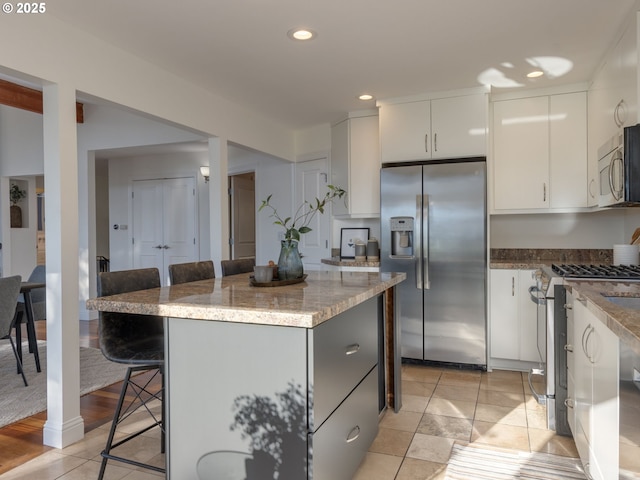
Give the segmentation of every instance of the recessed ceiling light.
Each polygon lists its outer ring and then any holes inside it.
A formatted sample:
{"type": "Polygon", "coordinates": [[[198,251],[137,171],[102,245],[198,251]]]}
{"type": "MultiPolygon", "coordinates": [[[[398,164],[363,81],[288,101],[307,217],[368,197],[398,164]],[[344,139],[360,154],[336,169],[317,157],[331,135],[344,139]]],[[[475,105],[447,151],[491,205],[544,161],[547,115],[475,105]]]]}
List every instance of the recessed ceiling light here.
{"type": "Polygon", "coordinates": [[[372,100],[374,97],[372,95],[368,94],[361,94],[363,95],[359,95],[358,98],[360,100],[366,101],[368,100],[372,100]]]}
{"type": "Polygon", "coordinates": [[[545,74],[544,73],[544,72],[540,70],[536,70],[529,72],[527,75],[528,78],[537,78],[545,74]]]}
{"type": "Polygon", "coordinates": [[[288,37],[293,40],[299,40],[301,41],[310,40],[316,37],[317,33],[312,30],[304,28],[296,28],[288,31],[287,34],[288,37]]]}

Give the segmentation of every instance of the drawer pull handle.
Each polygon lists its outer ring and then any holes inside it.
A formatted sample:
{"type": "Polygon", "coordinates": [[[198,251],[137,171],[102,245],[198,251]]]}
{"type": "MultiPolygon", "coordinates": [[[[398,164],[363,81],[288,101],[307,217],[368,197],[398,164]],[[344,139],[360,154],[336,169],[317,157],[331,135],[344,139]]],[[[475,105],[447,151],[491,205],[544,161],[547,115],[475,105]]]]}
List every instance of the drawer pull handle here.
{"type": "Polygon", "coordinates": [[[358,344],[353,344],[348,346],[345,353],[347,354],[345,355],[350,355],[354,354],[358,352],[360,348],[360,345],[358,344]]]}
{"type": "Polygon", "coordinates": [[[359,426],[355,426],[350,432],[346,440],[347,443],[350,443],[354,441],[359,437],[360,433],[360,428],[359,426]]]}

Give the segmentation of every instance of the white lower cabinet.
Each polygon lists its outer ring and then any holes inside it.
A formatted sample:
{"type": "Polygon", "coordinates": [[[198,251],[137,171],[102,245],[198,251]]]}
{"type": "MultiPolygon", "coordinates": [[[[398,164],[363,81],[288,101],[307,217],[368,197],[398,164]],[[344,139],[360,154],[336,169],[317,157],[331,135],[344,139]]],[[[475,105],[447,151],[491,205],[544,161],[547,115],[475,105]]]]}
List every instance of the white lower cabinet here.
{"type": "Polygon", "coordinates": [[[529,288],[537,284],[533,278],[534,270],[490,269],[490,315],[491,339],[490,348],[491,364],[498,368],[512,368],[524,370],[528,370],[528,366],[521,362],[540,362],[540,356],[537,350],[537,307],[530,297],[529,288]]]}
{"type": "Polygon", "coordinates": [[[618,400],[619,388],[619,338],[601,322],[580,299],[573,300],[573,359],[568,363],[569,377],[568,404],[574,406],[575,418],[569,420],[576,445],[587,475],[594,480],[618,479],[619,445],[619,404],[618,400]]]}

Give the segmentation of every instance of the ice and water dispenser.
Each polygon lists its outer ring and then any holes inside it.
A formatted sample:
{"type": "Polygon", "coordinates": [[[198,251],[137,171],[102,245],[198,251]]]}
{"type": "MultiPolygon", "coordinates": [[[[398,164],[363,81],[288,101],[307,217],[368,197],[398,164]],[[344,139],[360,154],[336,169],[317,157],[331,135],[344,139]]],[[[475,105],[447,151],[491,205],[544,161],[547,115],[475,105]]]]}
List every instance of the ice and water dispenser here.
{"type": "Polygon", "coordinates": [[[390,257],[393,258],[406,258],[414,256],[414,217],[390,217],[391,248],[390,257]]]}

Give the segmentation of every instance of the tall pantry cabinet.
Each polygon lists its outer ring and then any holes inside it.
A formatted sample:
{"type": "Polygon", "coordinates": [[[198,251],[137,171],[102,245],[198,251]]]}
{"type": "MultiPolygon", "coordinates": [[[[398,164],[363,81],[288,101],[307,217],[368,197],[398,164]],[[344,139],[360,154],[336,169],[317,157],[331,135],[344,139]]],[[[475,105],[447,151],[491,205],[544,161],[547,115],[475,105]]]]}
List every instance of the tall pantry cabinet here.
{"type": "Polygon", "coordinates": [[[345,201],[337,201],[333,203],[332,210],[334,216],[346,218],[374,218],[379,216],[380,208],[379,186],[380,182],[379,127],[377,110],[350,113],[348,117],[333,125],[331,129],[331,183],[336,186],[340,186],[347,191],[345,201]]]}

